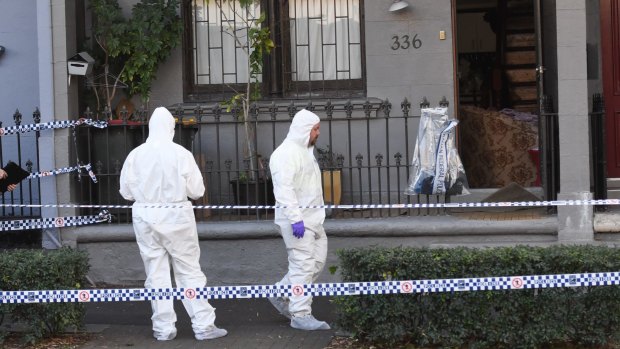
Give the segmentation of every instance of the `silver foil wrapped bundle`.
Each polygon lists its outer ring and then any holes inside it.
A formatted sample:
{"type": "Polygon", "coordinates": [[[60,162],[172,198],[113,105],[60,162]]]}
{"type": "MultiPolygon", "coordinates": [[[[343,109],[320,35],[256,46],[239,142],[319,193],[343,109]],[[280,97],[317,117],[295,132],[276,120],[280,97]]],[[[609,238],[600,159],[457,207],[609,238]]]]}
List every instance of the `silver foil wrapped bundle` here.
{"type": "Polygon", "coordinates": [[[455,134],[458,121],[449,118],[445,106],[436,108],[422,108],[421,117],[412,163],[412,170],[408,186],[404,193],[411,195],[425,194],[430,195],[465,195],[469,193],[466,175],[455,145],[455,134]]]}

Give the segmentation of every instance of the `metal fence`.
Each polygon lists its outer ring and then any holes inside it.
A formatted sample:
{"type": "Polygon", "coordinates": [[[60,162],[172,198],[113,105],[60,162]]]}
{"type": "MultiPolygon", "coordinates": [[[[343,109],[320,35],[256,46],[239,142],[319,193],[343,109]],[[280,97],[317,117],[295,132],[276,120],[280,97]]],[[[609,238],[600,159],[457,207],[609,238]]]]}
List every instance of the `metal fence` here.
{"type": "MultiPolygon", "coordinates": [[[[542,150],[542,155],[540,160],[543,182],[544,200],[555,200],[560,189],[560,182],[559,131],[558,114],[555,110],[553,96],[545,95],[541,101],[541,121],[539,125],[539,132],[542,150]]],[[[595,199],[607,199],[605,141],[605,114],[604,99],[601,94],[595,92],[592,96],[592,109],[588,115],[589,123],[591,171],[591,183],[590,187],[595,199]]],[[[596,206],[597,211],[605,210],[606,206],[596,206]]],[[[555,211],[556,207],[549,209],[555,211]]]]}
{"type": "MultiPolygon", "coordinates": [[[[252,104],[247,122],[256,136],[246,137],[243,118],[240,109],[224,110],[217,104],[176,105],[170,108],[178,119],[175,140],[193,153],[202,172],[207,190],[204,197],[196,201],[195,205],[236,205],[257,204],[270,205],[274,203],[268,163],[270,155],[286,136],[292,118],[302,107],[313,111],[321,117],[321,135],[317,143],[317,156],[323,175],[325,201],[329,204],[381,204],[446,202],[450,199],[442,196],[404,195],[408,183],[419,115],[412,115],[410,102],[405,99],[397,107],[386,100],[371,99],[363,101],[354,101],[252,104]],[[253,157],[247,155],[245,139],[251,139],[253,157]]],[[[115,121],[110,111],[104,111],[100,116],[110,122],[108,128],[77,127],[75,134],[76,157],[82,164],[91,163],[98,179],[96,184],[83,171],[81,180],[74,182],[77,188],[77,202],[81,204],[129,205],[118,193],[120,169],[127,154],[145,140],[148,134],[147,111],[141,107],[132,114],[123,110],[115,121]]],[[[559,165],[557,115],[554,111],[552,98],[546,95],[541,102],[540,136],[542,144],[541,168],[546,199],[555,199],[559,184],[559,165]]],[[[4,166],[9,160],[32,172],[52,170],[39,168],[39,141],[43,130],[0,136],[0,163],[4,166]]],[[[604,102],[601,95],[594,94],[590,116],[591,125],[592,189],[597,199],[606,197],[604,138],[604,102]]],[[[425,208],[421,209],[383,209],[335,210],[327,213],[333,218],[390,217],[404,215],[445,215],[445,210],[425,208]]],[[[196,211],[197,219],[215,221],[269,219],[273,218],[273,209],[214,209],[196,211]]],[[[39,204],[41,183],[45,178],[23,180],[14,192],[0,194],[2,204],[39,204]]],[[[1,206],[3,219],[41,217],[40,208],[1,206]]],[[[32,114],[32,119],[23,117],[17,109],[13,116],[13,125],[40,123],[41,117],[37,108],[32,114]]],[[[130,222],[130,209],[114,209],[113,213],[118,223],[130,222]]],[[[84,208],[79,214],[97,214],[98,210],[84,208]]],[[[83,116],[87,118],[98,118],[87,110],[83,116]]],[[[429,107],[425,97],[419,107],[429,107]]],[[[445,99],[438,104],[448,105],[445,99]]]]}
{"type": "MultiPolygon", "coordinates": [[[[10,160],[30,172],[39,172],[39,149],[40,131],[24,133],[17,133],[0,137],[0,167],[4,167],[10,160]]],[[[4,205],[27,204],[40,204],[40,198],[41,178],[23,180],[14,191],[0,193],[0,202],[4,205]]],[[[41,243],[41,229],[26,230],[3,232],[0,236],[0,248],[31,247],[39,247],[41,243]]],[[[0,210],[1,220],[24,219],[33,219],[41,217],[41,212],[39,208],[2,206],[0,210]]],[[[13,115],[13,121],[11,125],[0,123],[0,128],[10,126],[18,126],[23,124],[40,123],[41,115],[37,107],[32,114],[32,119],[24,117],[18,109],[13,115]]]]}
{"type": "MultiPolygon", "coordinates": [[[[255,204],[272,205],[274,201],[268,164],[270,155],[286,136],[292,117],[303,108],[313,111],[321,117],[321,134],[317,142],[317,156],[323,175],[325,202],[333,204],[383,204],[444,202],[444,196],[410,195],[403,194],[409,179],[412,154],[415,146],[418,115],[411,115],[411,102],[403,100],[398,112],[393,112],[394,106],[387,100],[372,99],[363,101],[322,102],[253,104],[245,123],[240,109],[225,110],[218,104],[175,105],[169,108],[178,120],[174,140],[192,152],[202,172],[207,190],[204,197],[194,202],[197,205],[250,205],[255,204]],[[250,140],[251,152],[245,151],[248,147],[246,140],[250,140]],[[246,136],[246,125],[250,126],[250,135],[246,136]]],[[[146,111],[140,109],[133,115],[123,114],[119,120],[113,120],[107,129],[78,128],[78,156],[93,164],[100,183],[95,184],[87,180],[81,180],[80,198],[82,203],[117,204],[129,204],[118,194],[120,170],[127,153],[147,138],[146,111]]],[[[196,219],[213,221],[272,219],[273,209],[213,209],[196,211],[196,219]]],[[[431,215],[444,214],[444,210],[425,209],[387,209],[333,210],[327,214],[333,218],[386,217],[404,215],[431,215]]],[[[130,209],[116,209],[111,212],[121,222],[130,222],[130,209]]],[[[420,107],[429,107],[425,97],[420,107]]],[[[93,214],[87,208],[83,214],[93,214]]],[[[102,116],[108,118],[112,115],[108,113],[102,116]]],[[[441,104],[448,105],[444,98],[441,104]]]]}
{"type": "MultiPolygon", "coordinates": [[[[559,128],[558,115],[554,110],[553,96],[549,95],[544,95],[540,103],[541,112],[539,126],[540,158],[540,166],[543,190],[545,200],[556,200],[559,189],[560,178],[559,177],[559,128]]],[[[555,207],[550,207],[549,211],[555,211],[555,207]]]]}
{"type": "MultiPolygon", "coordinates": [[[[30,172],[37,172],[41,170],[39,167],[39,148],[40,130],[26,133],[17,133],[0,137],[0,163],[3,168],[10,160],[30,172]]],[[[36,204],[40,203],[40,178],[34,179],[27,179],[18,184],[16,191],[0,193],[2,204],[36,204]]],[[[3,217],[41,217],[40,209],[29,207],[7,207],[3,206],[0,210],[3,217]]],[[[20,111],[17,109],[13,115],[13,125],[7,125],[0,122],[0,127],[17,126],[23,124],[40,123],[41,117],[38,108],[32,114],[32,120],[24,119],[20,111]]]]}

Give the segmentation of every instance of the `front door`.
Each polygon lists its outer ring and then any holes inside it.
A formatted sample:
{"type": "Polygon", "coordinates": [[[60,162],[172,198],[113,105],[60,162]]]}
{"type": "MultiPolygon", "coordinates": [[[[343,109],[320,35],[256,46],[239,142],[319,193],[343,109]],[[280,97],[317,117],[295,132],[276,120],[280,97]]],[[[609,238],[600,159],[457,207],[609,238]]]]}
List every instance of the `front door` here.
{"type": "Polygon", "coordinates": [[[620,0],[600,0],[601,24],[601,43],[603,80],[606,115],[605,129],[606,137],[607,177],[616,178],[620,177],[620,63],[620,0]]]}

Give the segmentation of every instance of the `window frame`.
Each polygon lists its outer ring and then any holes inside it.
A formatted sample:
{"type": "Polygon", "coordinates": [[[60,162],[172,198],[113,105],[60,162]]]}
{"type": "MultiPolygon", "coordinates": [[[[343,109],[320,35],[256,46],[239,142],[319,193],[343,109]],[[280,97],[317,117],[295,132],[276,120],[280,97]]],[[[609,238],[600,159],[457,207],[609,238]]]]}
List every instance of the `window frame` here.
{"type": "MultiPolygon", "coordinates": [[[[291,53],[290,24],[288,0],[261,0],[261,10],[265,12],[266,17],[265,24],[269,26],[276,46],[272,53],[265,56],[261,84],[261,100],[294,99],[332,98],[360,98],[366,96],[366,72],[364,0],[359,0],[360,17],[360,62],[361,77],[357,79],[331,80],[293,81],[291,71],[292,60],[291,53]]],[[[230,87],[240,91],[244,90],[246,84],[194,84],[195,71],[194,62],[193,12],[192,7],[193,0],[183,0],[181,9],[184,27],[182,43],[183,61],[182,71],[183,79],[183,97],[185,102],[222,101],[231,97],[234,93],[230,87]]]]}

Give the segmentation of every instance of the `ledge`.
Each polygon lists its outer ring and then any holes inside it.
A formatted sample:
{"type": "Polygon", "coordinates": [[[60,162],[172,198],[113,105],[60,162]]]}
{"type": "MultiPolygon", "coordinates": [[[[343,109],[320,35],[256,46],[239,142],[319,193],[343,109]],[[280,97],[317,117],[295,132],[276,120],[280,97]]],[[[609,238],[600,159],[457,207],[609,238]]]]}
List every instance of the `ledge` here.
{"type": "Polygon", "coordinates": [[[594,218],[593,227],[594,225],[594,231],[598,233],[609,233],[620,232],[620,214],[616,213],[595,213],[594,218]]]}
{"type": "MultiPolygon", "coordinates": [[[[333,237],[412,237],[435,236],[495,236],[520,234],[525,235],[557,235],[558,227],[558,222],[555,216],[536,219],[500,221],[459,219],[451,216],[423,216],[421,217],[403,217],[326,220],[325,226],[328,236],[333,237]]],[[[280,237],[277,227],[272,221],[235,221],[233,222],[219,222],[197,223],[199,240],[271,239],[280,237]]],[[[77,228],[72,234],[77,243],[115,242],[135,241],[132,224],[101,224],[77,228]]],[[[71,237],[64,236],[65,240],[71,240],[71,237]]]]}

